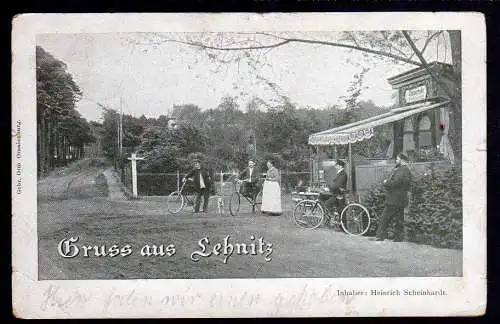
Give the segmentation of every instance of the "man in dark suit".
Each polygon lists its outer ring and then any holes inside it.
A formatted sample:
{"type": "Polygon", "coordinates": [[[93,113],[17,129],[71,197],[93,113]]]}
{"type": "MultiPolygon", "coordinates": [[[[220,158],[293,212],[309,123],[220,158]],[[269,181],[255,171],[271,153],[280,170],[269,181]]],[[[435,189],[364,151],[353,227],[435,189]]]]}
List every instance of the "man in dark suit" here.
{"type": "Polygon", "coordinates": [[[326,176],[326,184],[328,188],[329,194],[328,192],[329,197],[325,203],[326,208],[331,212],[334,212],[336,207],[336,212],[340,213],[343,206],[344,200],[343,194],[346,192],[347,179],[347,175],[345,171],[345,163],[341,160],[336,160],[335,166],[336,172],[328,172],[326,176]]]}
{"type": "Polygon", "coordinates": [[[401,152],[396,159],[396,165],[387,179],[382,182],[386,192],[385,197],[385,206],[378,228],[375,241],[383,241],[387,236],[387,229],[389,224],[393,219],[395,222],[395,227],[394,242],[401,242],[404,238],[404,208],[408,206],[408,192],[410,189],[412,175],[408,167],[408,158],[401,152]]]}
{"type": "Polygon", "coordinates": [[[242,184],[240,188],[240,193],[245,196],[255,198],[259,190],[259,183],[261,175],[261,170],[255,164],[254,160],[249,160],[247,169],[246,167],[239,175],[238,178],[242,184]]]}
{"type": "Polygon", "coordinates": [[[185,182],[187,178],[192,180],[197,194],[195,202],[194,213],[199,213],[201,199],[202,195],[204,199],[203,208],[203,212],[207,212],[208,202],[210,194],[212,179],[209,171],[201,168],[200,161],[196,160],[192,163],[194,167],[192,171],[185,176],[181,181],[185,182]]]}

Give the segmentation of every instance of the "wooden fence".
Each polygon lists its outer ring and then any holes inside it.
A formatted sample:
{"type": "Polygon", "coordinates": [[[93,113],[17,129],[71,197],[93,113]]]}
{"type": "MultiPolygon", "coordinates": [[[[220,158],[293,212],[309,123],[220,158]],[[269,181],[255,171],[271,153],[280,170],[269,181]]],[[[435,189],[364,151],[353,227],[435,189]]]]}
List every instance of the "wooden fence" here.
{"type": "MultiPolygon", "coordinates": [[[[171,173],[137,173],[138,196],[167,196],[172,192],[178,190],[182,184],[182,178],[186,173],[178,171],[171,173]]],[[[310,180],[310,172],[291,172],[281,171],[281,184],[283,193],[292,191],[298,186],[302,184],[307,185],[310,180]]],[[[235,190],[234,186],[229,180],[235,174],[221,171],[214,174],[214,185],[212,189],[212,194],[220,193],[224,195],[228,195],[235,190]]],[[[130,163],[126,164],[121,173],[122,183],[130,190],[132,190],[132,180],[130,163]]],[[[192,183],[188,182],[184,189],[184,193],[193,193],[194,189],[192,183]]],[[[239,186],[235,188],[238,190],[239,186]]]]}

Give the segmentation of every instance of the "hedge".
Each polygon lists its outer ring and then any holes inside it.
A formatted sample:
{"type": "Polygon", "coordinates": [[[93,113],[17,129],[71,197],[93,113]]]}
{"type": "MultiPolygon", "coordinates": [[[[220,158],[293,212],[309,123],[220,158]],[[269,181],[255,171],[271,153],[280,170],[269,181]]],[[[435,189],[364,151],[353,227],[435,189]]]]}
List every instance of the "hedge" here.
{"type": "MultiPolygon", "coordinates": [[[[416,179],[412,182],[410,204],[405,219],[406,240],[413,242],[448,248],[462,248],[462,176],[461,169],[455,167],[443,172],[432,172],[416,179]]],[[[385,196],[382,187],[373,187],[366,198],[366,205],[371,209],[372,224],[367,234],[371,236],[375,235],[384,207],[385,196]]],[[[390,223],[388,231],[388,238],[393,238],[394,222],[390,223]]]]}

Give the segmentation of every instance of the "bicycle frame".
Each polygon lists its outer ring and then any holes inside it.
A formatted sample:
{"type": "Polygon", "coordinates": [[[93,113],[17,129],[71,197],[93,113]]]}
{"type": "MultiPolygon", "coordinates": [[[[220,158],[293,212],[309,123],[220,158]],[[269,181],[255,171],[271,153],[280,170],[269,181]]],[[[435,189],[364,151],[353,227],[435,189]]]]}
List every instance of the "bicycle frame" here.
{"type": "MultiPolygon", "coordinates": [[[[258,195],[262,190],[261,186],[259,185],[258,184],[259,191],[254,195],[256,196],[252,198],[242,195],[239,191],[236,184],[237,182],[236,176],[231,179],[231,181],[233,184],[234,188],[234,192],[238,193],[239,194],[241,200],[241,197],[245,198],[248,202],[252,206],[256,204],[256,198],[258,195]]],[[[244,179],[246,180],[241,180],[243,184],[244,183],[248,183],[248,179],[244,179]]]]}
{"type": "MultiPolygon", "coordinates": [[[[337,207],[334,207],[333,214],[331,212],[326,206],[325,203],[318,199],[316,200],[315,200],[317,205],[319,205],[323,208],[325,216],[328,219],[326,220],[331,220],[331,217],[334,216],[334,222],[336,223],[340,223],[340,214],[337,207]],[[334,213],[337,212],[337,214],[334,213]]],[[[313,210],[314,212],[314,207],[313,210]]]]}
{"type": "Polygon", "coordinates": [[[187,181],[185,182],[183,182],[181,188],[180,187],[179,192],[184,198],[185,199],[186,199],[188,206],[194,205],[194,200],[191,200],[188,195],[184,194],[183,191],[184,188],[187,181]]]}
{"type": "MultiPolygon", "coordinates": [[[[262,190],[260,184],[258,186],[259,191],[251,197],[240,192],[241,187],[236,184],[246,182],[248,183],[248,179],[242,181],[233,176],[231,180],[230,180],[234,186],[234,190],[231,196],[229,203],[229,209],[232,216],[234,216],[239,213],[242,197],[244,197],[251,207],[252,213],[256,212],[256,207],[262,203],[261,200],[259,202],[258,196],[262,197],[262,190]]],[[[255,192],[252,190],[252,194],[255,192]]]]}
{"type": "MultiPolygon", "coordinates": [[[[341,223],[340,219],[342,210],[340,213],[337,207],[336,207],[331,211],[327,208],[325,204],[326,200],[324,201],[318,197],[320,197],[319,193],[310,193],[306,194],[300,194],[298,195],[304,197],[297,201],[297,205],[304,202],[309,202],[314,205],[309,205],[313,214],[317,209],[319,205],[324,213],[325,220],[331,222],[333,216],[333,224],[339,225],[341,223]]],[[[349,200],[346,196],[346,202],[344,208],[349,205],[349,200]]]]}
{"type": "Polygon", "coordinates": [[[352,204],[347,196],[345,199],[347,203],[340,212],[337,206],[332,210],[333,214],[326,208],[324,199],[320,199],[320,193],[300,193],[299,195],[305,197],[305,199],[299,199],[296,204],[293,214],[293,217],[296,223],[303,227],[304,225],[310,228],[317,228],[322,224],[340,226],[344,232],[353,235],[363,235],[370,229],[370,213],[366,207],[361,204],[354,202],[352,204]],[[309,216],[315,215],[318,210],[321,216],[319,217],[312,217],[313,221],[311,224],[309,216]],[[297,209],[300,207],[305,208],[306,209],[297,209]],[[303,216],[305,216],[306,221],[305,222],[303,216]],[[318,219],[317,223],[314,219],[318,219]]]}

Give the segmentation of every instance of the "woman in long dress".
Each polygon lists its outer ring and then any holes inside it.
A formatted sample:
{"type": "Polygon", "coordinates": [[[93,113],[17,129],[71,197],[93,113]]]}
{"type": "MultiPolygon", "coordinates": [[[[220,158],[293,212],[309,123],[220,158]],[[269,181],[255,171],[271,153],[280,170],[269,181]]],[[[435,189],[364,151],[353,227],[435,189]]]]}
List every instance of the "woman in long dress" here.
{"type": "Polygon", "coordinates": [[[268,161],[267,164],[268,169],[265,180],[263,185],[262,202],[261,212],[274,215],[278,215],[282,213],[281,200],[280,178],[280,174],[278,170],[274,167],[271,161],[268,161]]]}

